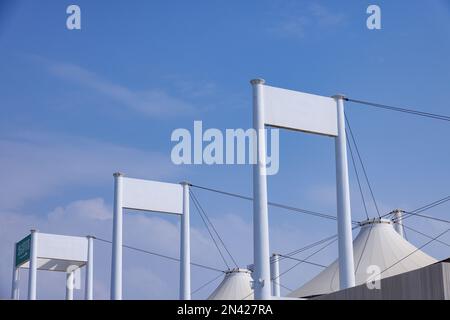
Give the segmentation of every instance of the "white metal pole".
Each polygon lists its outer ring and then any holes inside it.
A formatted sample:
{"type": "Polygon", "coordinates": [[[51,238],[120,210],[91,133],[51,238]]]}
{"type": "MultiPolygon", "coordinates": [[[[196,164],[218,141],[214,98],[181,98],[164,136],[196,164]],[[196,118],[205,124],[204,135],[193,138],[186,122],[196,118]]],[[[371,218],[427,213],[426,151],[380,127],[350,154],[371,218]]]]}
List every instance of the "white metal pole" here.
{"type": "Polygon", "coordinates": [[[254,286],[254,294],[256,300],[267,300],[271,298],[270,273],[269,231],[268,222],[267,191],[266,162],[266,152],[265,139],[263,90],[265,81],[262,79],[255,79],[251,81],[253,89],[253,126],[256,131],[257,136],[256,155],[256,162],[253,166],[253,203],[254,261],[255,269],[253,274],[254,286]]]}
{"type": "Polygon", "coordinates": [[[339,268],[340,290],[355,286],[354,259],[353,253],[352,228],[349,182],[347,155],[347,145],[345,127],[345,123],[344,102],[345,96],[341,95],[337,95],[333,97],[337,103],[338,135],[335,139],[336,153],[337,206],[338,243],[339,251],[339,268]]]}
{"type": "Polygon", "coordinates": [[[398,209],[394,211],[394,219],[395,217],[394,227],[397,233],[404,238],[404,229],[402,224],[403,212],[402,210],[398,210],[398,209]]]}
{"type": "Polygon", "coordinates": [[[180,256],[180,300],[191,300],[191,286],[190,279],[191,281],[190,270],[190,220],[189,213],[190,215],[189,204],[189,183],[185,182],[180,183],[183,187],[183,213],[181,217],[180,256]]]}
{"type": "Polygon", "coordinates": [[[94,248],[93,247],[93,243],[94,237],[92,236],[87,236],[88,242],[88,259],[86,267],[86,271],[85,298],[87,300],[93,300],[93,252],[94,248]]]}
{"type": "Polygon", "coordinates": [[[111,276],[111,294],[110,296],[112,300],[122,300],[122,233],[123,213],[122,202],[123,174],[119,173],[114,174],[115,181],[114,204],[113,229],[112,261],[111,276]]]}
{"type": "Polygon", "coordinates": [[[35,230],[31,230],[30,256],[29,267],[28,291],[28,299],[31,300],[36,300],[36,292],[37,270],[37,250],[38,232],[35,230]]]}
{"type": "Polygon", "coordinates": [[[273,254],[271,258],[271,272],[272,284],[273,296],[278,297],[282,296],[281,295],[281,288],[279,268],[279,255],[277,254],[273,254]]]}
{"type": "Polygon", "coordinates": [[[73,300],[74,281],[74,272],[72,271],[66,273],[66,300],[73,300]]]}
{"type": "Polygon", "coordinates": [[[19,289],[20,271],[20,267],[19,269],[16,265],[16,251],[17,243],[15,243],[14,246],[13,266],[12,286],[11,297],[12,300],[19,300],[19,289]]]}

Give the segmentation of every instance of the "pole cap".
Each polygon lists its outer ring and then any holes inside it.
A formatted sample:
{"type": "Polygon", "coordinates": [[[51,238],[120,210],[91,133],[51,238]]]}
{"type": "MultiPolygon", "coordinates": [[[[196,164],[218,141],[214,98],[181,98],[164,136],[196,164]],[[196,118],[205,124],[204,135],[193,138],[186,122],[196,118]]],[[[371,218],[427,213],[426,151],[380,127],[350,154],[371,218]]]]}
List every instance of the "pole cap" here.
{"type": "Polygon", "coordinates": [[[255,78],[257,79],[253,79],[249,82],[253,85],[261,84],[265,84],[265,80],[261,78],[255,78]]]}
{"type": "Polygon", "coordinates": [[[112,175],[115,177],[123,177],[124,175],[124,174],[120,172],[117,172],[112,175]]]}
{"type": "Polygon", "coordinates": [[[347,98],[346,95],[339,93],[334,95],[331,97],[337,100],[341,99],[345,100],[347,98]]]}
{"type": "Polygon", "coordinates": [[[92,235],[87,235],[86,238],[91,239],[96,239],[96,237],[92,235]]]}
{"type": "Polygon", "coordinates": [[[36,229],[32,229],[31,228],[30,233],[36,233],[39,231],[36,229]]]}
{"type": "Polygon", "coordinates": [[[183,186],[187,185],[188,186],[192,186],[192,184],[190,182],[186,181],[181,181],[179,184],[183,186]]]}

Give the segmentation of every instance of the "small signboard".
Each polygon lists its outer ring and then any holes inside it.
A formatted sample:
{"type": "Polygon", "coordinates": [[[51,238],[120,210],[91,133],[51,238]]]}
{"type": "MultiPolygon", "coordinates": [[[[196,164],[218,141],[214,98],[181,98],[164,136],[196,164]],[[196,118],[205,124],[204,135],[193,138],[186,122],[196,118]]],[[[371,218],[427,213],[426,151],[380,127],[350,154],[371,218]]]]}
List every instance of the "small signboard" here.
{"type": "Polygon", "coordinates": [[[15,263],[16,267],[21,265],[26,262],[30,259],[31,243],[31,235],[28,235],[28,236],[16,243],[16,250],[15,263]]]}
{"type": "Polygon", "coordinates": [[[284,89],[268,86],[264,86],[265,125],[310,133],[335,137],[338,136],[337,119],[337,112],[336,101],[332,98],[315,95],[284,89]]]}
{"type": "Polygon", "coordinates": [[[180,184],[176,184],[130,178],[123,178],[123,208],[129,209],[160,212],[181,215],[183,212],[183,188],[180,184]]]}

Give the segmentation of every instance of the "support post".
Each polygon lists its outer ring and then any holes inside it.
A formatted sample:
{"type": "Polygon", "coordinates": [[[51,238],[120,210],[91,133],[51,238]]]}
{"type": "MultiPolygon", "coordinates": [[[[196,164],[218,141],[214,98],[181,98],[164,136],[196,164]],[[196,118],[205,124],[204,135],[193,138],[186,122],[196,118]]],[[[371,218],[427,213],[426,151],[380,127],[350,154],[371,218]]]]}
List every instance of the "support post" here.
{"type": "Polygon", "coordinates": [[[402,224],[403,212],[403,211],[398,209],[394,211],[394,217],[395,221],[394,223],[394,227],[396,231],[400,236],[404,238],[404,228],[402,224]]]}
{"type": "Polygon", "coordinates": [[[112,260],[111,275],[111,292],[110,294],[111,300],[122,300],[122,231],[123,215],[122,198],[123,178],[123,174],[119,173],[115,173],[114,176],[115,183],[114,200],[113,230],[112,260]]]}
{"type": "Polygon", "coordinates": [[[38,232],[35,230],[31,230],[30,256],[29,267],[28,291],[28,300],[36,300],[36,293],[37,271],[37,250],[38,232]]]}
{"type": "Polygon", "coordinates": [[[16,255],[17,243],[15,243],[14,246],[13,265],[12,285],[11,295],[11,299],[14,300],[19,300],[19,288],[20,272],[20,268],[16,266],[16,255]]]}
{"type": "Polygon", "coordinates": [[[273,254],[271,258],[271,268],[272,288],[272,293],[274,297],[280,297],[281,295],[281,285],[280,281],[281,281],[280,277],[279,268],[279,257],[281,257],[277,254],[273,254]]]}
{"type": "Polygon", "coordinates": [[[345,96],[341,95],[336,95],[333,97],[337,103],[338,135],[335,139],[336,155],[337,204],[338,245],[339,249],[339,270],[340,290],[355,286],[354,260],[353,251],[352,228],[351,213],[348,168],[347,155],[347,145],[345,127],[345,123],[344,102],[345,96]]]}
{"type": "Polygon", "coordinates": [[[270,263],[269,238],[267,194],[266,158],[264,108],[263,93],[265,80],[261,79],[255,79],[251,81],[253,89],[253,127],[256,131],[257,138],[256,141],[256,162],[253,166],[253,221],[254,261],[255,269],[253,275],[253,283],[255,300],[267,300],[271,298],[270,281],[270,263]]]}
{"type": "Polygon", "coordinates": [[[74,281],[74,272],[72,271],[67,271],[66,276],[66,300],[73,300],[74,281]]]}
{"type": "Polygon", "coordinates": [[[191,300],[191,288],[190,263],[190,220],[189,213],[190,215],[189,205],[189,188],[190,186],[188,182],[182,182],[181,184],[183,188],[183,212],[181,217],[180,256],[180,300],[191,300]]]}
{"type": "Polygon", "coordinates": [[[93,247],[93,241],[95,237],[91,236],[87,236],[88,242],[88,259],[86,267],[86,276],[85,282],[86,280],[85,289],[85,300],[93,300],[93,247]]]}

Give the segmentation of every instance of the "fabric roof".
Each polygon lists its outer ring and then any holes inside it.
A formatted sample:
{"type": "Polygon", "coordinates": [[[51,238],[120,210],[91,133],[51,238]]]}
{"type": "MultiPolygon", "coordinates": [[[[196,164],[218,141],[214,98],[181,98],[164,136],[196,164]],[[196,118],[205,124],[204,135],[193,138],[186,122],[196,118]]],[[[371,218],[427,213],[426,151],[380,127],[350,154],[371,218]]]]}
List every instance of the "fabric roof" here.
{"type": "Polygon", "coordinates": [[[215,290],[208,298],[208,300],[254,300],[253,290],[251,287],[251,280],[252,282],[251,272],[247,269],[232,269],[227,272],[223,280],[220,284],[215,290]]]}
{"type": "MultiPolygon", "coordinates": [[[[373,219],[362,223],[360,232],[353,241],[356,285],[362,284],[366,282],[371,274],[367,273],[368,266],[378,266],[381,273],[381,278],[388,277],[414,270],[437,262],[437,260],[428,255],[414,246],[396,232],[390,220],[382,219],[373,219]]],[[[339,290],[339,272],[338,259],[311,280],[296,290],[289,294],[290,297],[309,297],[333,292],[339,290]]]]}

